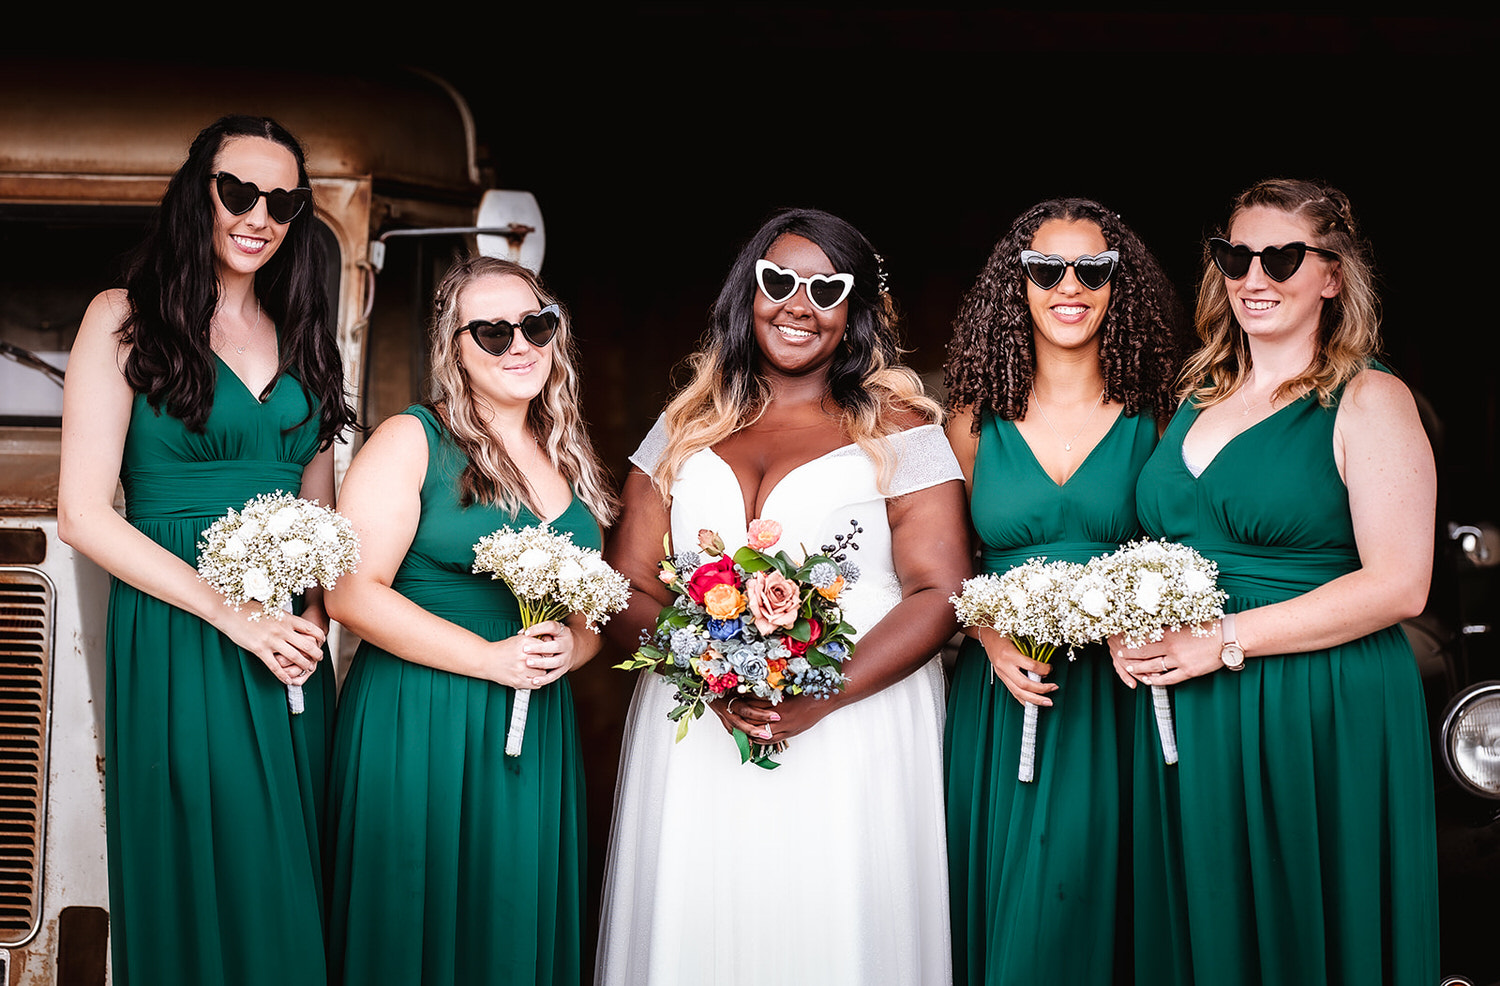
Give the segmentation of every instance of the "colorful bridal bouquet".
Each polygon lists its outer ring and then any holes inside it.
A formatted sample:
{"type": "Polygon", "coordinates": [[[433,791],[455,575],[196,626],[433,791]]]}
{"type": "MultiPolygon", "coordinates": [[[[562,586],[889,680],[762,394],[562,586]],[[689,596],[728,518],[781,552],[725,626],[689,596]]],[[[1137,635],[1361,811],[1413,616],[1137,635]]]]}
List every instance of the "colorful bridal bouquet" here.
{"type": "MultiPolygon", "coordinates": [[[[206,529],[199,543],[198,573],[238,611],[245,602],[259,602],[262,608],[250,616],[251,621],[269,617],[279,621],[291,605],[292,597],[316,585],[331,590],[339,577],[354,570],[359,561],[359,542],[349,521],[334,510],[281,491],[254,497],[239,512],[233,509],[206,529]]],[[[293,715],[304,711],[304,702],[301,685],[288,685],[288,704],[293,715]]]]}
{"type": "MultiPolygon", "coordinates": [[[[776,705],[791,696],[828,697],[846,685],[841,666],[852,654],[855,628],[843,620],[840,594],[858,578],[858,568],[845,557],[861,528],[852,520],[853,531],[797,563],[784,551],[769,553],[782,536],[779,522],[758,518],[748,526],[748,543],[730,556],[717,532],[700,530],[697,549],[672,554],[668,541],[658,577],[677,598],[660,612],[653,633],[644,634],[640,649],[618,669],[660,669],[675,689],[676,706],[667,717],[678,724],[676,739],[680,741],[711,700],[741,696],[762,698],[776,705]]],[[[779,765],[770,757],[783,748],[755,743],[741,730],[733,733],[742,760],[770,770],[779,765]]]]}
{"type": "MultiPolygon", "coordinates": [[[[1223,617],[1223,604],[1228,595],[1217,587],[1218,566],[1187,545],[1143,539],[1126,544],[1112,555],[1092,560],[1086,570],[1105,587],[1107,613],[1103,619],[1109,636],[1119,635],[1131,647],[1162,639],[1166,629],[1177,630],[1187,627],[1194,636],[1209,636],[1212,625],[1223,617]]],[[[1152,685],[1153,705],[1166,764],[1176,764],[1178,757],[1171,707],[1165,686],[1152,685]]]]}
{"type": "MultiPolygon", "coordinates": [[[[1003,573],[977,576],[964,582],[959,595],[951,597],[960,624],[967,627],[988,627],[1009,638],[1025,656],[1047,664],[1060,646],[1072,648],[1104,638],[1102,620],[1084,607],[1078,585],[1085,567],[1075,563],[1034,558],[1003,573]]],[[[1036,733],[1039,705],[1024,702],[1022,744],[1017,778],[1025,783],[1034,780],[1036,733]]],[[[1040,675],[1027,671],[1033,681],[1041,681],[1040,675]]]]}
{"type": "MultiPolygon", "coordinates": [[[[589,628],[596,631],[615,613],[623,609],[630,599],[629,581],[605,563],[597,551],[572,544],[571,532],[557,532],[546,526],[533,526],[515,530],[507,526],[482,538],[474,546],[473,573],[490,573],[493,579],[503,580],[517,598],[524,629],[549,620],[560,620],[574,611],[583,616],[589,628]]],[[[510,756],[520,756],[531,695],[530,689],[517,689],[504,752],[510,756]]]]}

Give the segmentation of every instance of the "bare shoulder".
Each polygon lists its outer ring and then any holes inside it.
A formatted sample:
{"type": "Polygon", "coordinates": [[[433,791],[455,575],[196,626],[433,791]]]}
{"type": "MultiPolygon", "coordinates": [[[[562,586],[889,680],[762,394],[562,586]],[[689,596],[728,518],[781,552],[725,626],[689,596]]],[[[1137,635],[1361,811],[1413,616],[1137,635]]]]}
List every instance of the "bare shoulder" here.
{"type": "Polygon", "coordinates": [[[1393,374],[1376,368],[1369,368],[1359,373],[1346,385],[1338,412],[1338,426],[1342,429],[1388,428],[1395,426],[1420,428],[1420,418],[1414,397],[1406,384],[1393,374]]]}
{"type": "Polygon", "coordinates": [[[388,418],[373,431],[356,456],[350,468],[350,477],[358,481],[367,477],[376,482],[387,482],[393,473],[405,477],[415,477],[419,482],[427,469],[428,447],[426,431],[421,421],[411,414],[399,413],[388,418]]]}
{"type": "Polygon", "coordinates": [[[972,406],[964,406],[953,411],[948,417],[945,423],[945,433],[967,481],[971,481],[973,467],[976,459],[979,437],[975,432],[975,414],[972,406]]]}

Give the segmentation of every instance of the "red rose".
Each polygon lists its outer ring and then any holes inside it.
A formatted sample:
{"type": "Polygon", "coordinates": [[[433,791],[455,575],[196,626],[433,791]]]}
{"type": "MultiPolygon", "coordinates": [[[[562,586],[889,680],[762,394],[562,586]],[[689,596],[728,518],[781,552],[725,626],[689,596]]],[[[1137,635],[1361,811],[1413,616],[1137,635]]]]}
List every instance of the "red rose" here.
{"type": "Polygon", "coordinates": [[[803,656],[812,645],[817,642],[821,633],[821,625],[816,618],[809,618],[810,629],[808,641],[799,641],[789,636],[785,637],[785,642],[791,653],[795,656],[803,656]]]}
{"type": "Polygon", "coordinates": [[[688,582],[687,591],[690,598],[701,605],[708,590],[718,585],[728,585],[738,588],[738,579],[733,570],[734,562],[729,556],[723,555],[716,561],[707,563],[697,568],[688,582]]]}

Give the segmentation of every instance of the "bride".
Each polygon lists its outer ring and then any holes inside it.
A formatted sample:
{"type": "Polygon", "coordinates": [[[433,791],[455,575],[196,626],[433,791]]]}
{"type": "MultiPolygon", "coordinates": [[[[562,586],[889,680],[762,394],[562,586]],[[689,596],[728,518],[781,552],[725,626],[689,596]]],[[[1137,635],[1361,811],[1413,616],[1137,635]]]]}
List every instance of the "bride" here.
{"type": "Polygon", "coordinates": [[[860,527],[850,558],[862,572],[841,597],[846,620],[863,632],[846,667],[848,687],[832,699],[792,698],[777,706],[742,698],[710,705],[723,727],[705,718],[675,743],[673,688],[657,675],[641,674],[627,723],[604,895],[597,978],[601,984],[756,983],[948,983],[950,967],[942,777],[943,678],[936,652],[957,627],[949,598],[969,571],[961,474],[916,375],[901,365],[880,259],[864,236],[838,217],[810,209],[775,214],[740,252],[719,295],[688,386],[676,396],[632,458],[623,514],[606,556],[636,587],[629,610],[609,623],[616,643],[631,650],[670,597],[656,577],[667,532],[674,552],[696,549],[699,529],[712,529],[733,549],[745,543],[750,520],[763,517],[783,524],[781,544],[796,558],[860,527]],[[763,744],[790,742],[774,771],[739,764],[734,728],[763,744]]]}

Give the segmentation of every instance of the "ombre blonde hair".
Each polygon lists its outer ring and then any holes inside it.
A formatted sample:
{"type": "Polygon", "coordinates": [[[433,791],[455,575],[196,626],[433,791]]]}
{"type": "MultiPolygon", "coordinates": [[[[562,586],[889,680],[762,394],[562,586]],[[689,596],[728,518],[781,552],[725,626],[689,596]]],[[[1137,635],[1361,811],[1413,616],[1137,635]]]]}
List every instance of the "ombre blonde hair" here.
{"type": "MultiPolygon", "coordinates": [[[[1319,319],[1317,346],[1312,360],[1302,373],[1279,386],[1272,400],[1289,400],[1314,391],[1323,405],[1332,405],[1337,390],[1370,365],[1379,352],[1379,306],[1367,243],[1358,232],[1347,197],[1338,189],[1301,180],[1271,179],[1254,185],[1236,198],[1226,232],[1243,212],[1256,207],[1272,208],[1303,220],[1310,232],[1308,244],[1338,254],[1341,278],[1338,296],[1324,300],[1319,319]]],[[[1185,363],[1180,379],[1180,394],[1200,406],[1209,406],[1228,398],[1241,385],[1252,367],[1246,335],[1233,316],[1224,277],[1214,265],[1205,246],[1201,283],[1194,323],[1203,346],[1185,363]]]]}
{"type": "Polygon", "coordinates": [[[731,268],[710,316],[710,325],[698,349],[687,361],[692,377],[664,410],[667,444],[650,477],[666,502],[676,475],[693,454],[717,444],[758,419],[771,399],[769,387],[759,370],[759,350],[753,328],[754,265],[781,235],[796,234],[818,245],[837,271],[854,274],[844,335],[829,370],[829,396],[840,410],[842,429],[875,461],[880,489],[886,489],[897,465],[885,437],[907,427],[913,414],[927,424],[942,421],[941,407],[926,395],[919,376],[900,363],[894,306],[885,288],[881,260],[867,239],[846,221],[820,210],[794,209],[775,213],[743,247],[731,268]]]}
{"type": "Polygon", "coordinates": [[[460,480],[460,500],[464,507],[476,502],[495,503],[514,516],[523,505],[541,517],[533,490],[502,445],[480,419],[471,381],[460,360],[460,298],[469,286],[482,278],[512,276],[524,281],[537,298],[540,307],[557,304],[560,312],[558,328],[550,343],[552,354],[550,374],[540,394],[529,402],[526,425],[541,444],[549,458],[601,525],[608,526],[616,516],[618,504],[588,435],[582,418],[576,353],[567,309],[545,290],[537,274],[514,262],[481,256],[457,261],[437,287],[431,342],[431,409],[445,424],[468,461],[460,480]]]}

